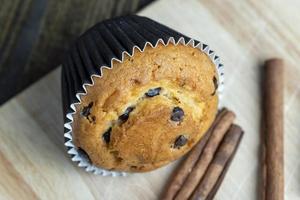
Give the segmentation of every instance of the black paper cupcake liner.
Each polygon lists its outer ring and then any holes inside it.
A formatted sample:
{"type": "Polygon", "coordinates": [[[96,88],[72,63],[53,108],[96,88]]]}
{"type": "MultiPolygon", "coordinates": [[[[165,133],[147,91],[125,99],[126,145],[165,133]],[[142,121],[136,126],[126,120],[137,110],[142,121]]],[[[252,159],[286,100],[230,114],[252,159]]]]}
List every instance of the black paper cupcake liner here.
{"type": "Polygon", "coordinates": [[[86,86],[93,86],[95,77],[101,77],[103,68],[111,69],[113,61],[123,62],[125,54],[132,56],[136,50],[143,52],[146,46],[149,45],[154,48],[159,44],[167,45],[171,43],[175,45],[179,44],[188,45],[201,51],[206,53],[215,65],[219,75],[219,81],[218,94],[223,88],[223,67],[218,56],[207,45],[186,36],[174,30],[148,18],[134,15],[130,15],[104,21],[95,25],[78,38],[70,48],[65,57],[62,70],[62,89],[65,135],[65,144],[71,157],[72,161],[77,162],[79,167],[83,167],[87,172],[91,172],[105,176],[109,175],[114,176],[123,176],[127,173],[107,170],[97,167],[89,163],[85,156],[80,153],[73,143],[72,136],[72,128],[73,116],[76,112],[76,105],[81,103],[81,96],[86,94],[86,86]]]}

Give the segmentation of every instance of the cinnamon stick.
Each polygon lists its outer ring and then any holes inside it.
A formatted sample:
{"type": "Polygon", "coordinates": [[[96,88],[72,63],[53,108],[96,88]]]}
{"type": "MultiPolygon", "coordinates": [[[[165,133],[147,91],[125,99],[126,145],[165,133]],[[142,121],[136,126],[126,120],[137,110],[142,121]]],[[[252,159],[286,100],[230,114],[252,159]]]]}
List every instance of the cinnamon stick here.
{"type": "Polygon", "coordinates": [[[193,194],[191,198],[191,200],[202,199],[200,200],[205,200],[209,196],[217,182],[219,178],[223,179],[222,178],[221,176],[224,171],[224,169],[232,156],[238,145],[243,133],[242,129],[238,126],[236,125],[232,125],[226,134],[213,159],[208,168],[204,176],[197,187],[193,194]]]}
{"type": "Polygon", "coordinates": [[[220,119],[220,120],[216,125],[212,131],[211,137],[209,139],[200,157],[191,172],[186,179],[182,187],[178,193],[175,198],[175,200],[184,200],[189,198],[198,184],[200,179],[201,179],[205,172],[210,162],[212,161],[214,154],[223,138],[226,132],[229,128],[233,122],[235,118],[235,114],[233,112],[229,111],[220,119]]]}
{"type": "Polygon", "coordinates": [[[175,196],[176,194],[182,186],[188,175],[192,170],[202,151],[204,147],[211,135],[212,131],[215,126],[220,120],[228,111],[226,108],[223,108],[218,114],[212,125],[200,141],[191,151],[188,155],[186,159],[180,165],[176,170],[174,174],[172,174],[171,179],[167,188],[161,199],[164,200],[172,200],[175,196]]]}
{"type": "Polygon", "coordinates": [[[284,145],[283,124],[283,71],[283,61],[280,59],[272,59],[265,62],[264,71],[264,75],[263,86],[264,90],[263,107],[264,114],[263,115],[264,132],[265,137],[264,141],[265,149],[265,160],[264,165],[266,174],[262,177],[265,177],[265,190],[264,192],[265,196],[265,200],[284,200],[284,150],[283,143],[284,145]]]}
{"type": "Polygon", "coordinates": [[[238,141],[238,142],[235,147],[234,151],[230,157],[228,161],[224,167],[224,168],[221,174],[216,183],[210,192],[206,200],[213,200],[220,186],[223,181],[228,170],[237,151],[239,147],[240,143],[244,133],[242,131],[242,134],[238,141]]]}

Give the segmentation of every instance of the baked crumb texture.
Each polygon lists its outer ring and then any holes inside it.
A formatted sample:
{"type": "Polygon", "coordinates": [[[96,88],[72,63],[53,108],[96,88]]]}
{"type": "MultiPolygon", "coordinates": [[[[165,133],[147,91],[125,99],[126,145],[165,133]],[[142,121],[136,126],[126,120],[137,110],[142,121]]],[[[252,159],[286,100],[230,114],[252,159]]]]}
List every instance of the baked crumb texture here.
{"type": "Polygon", "coordinates": [[[167,46],[159,45],[155,48],[147,46],[143,53],[136,50],[133,57],[127,56],[122,64],[114,60],[112,69],[104,69],[102,78],[94,78],[94,86],[87,87],[87,95],[81,97],[82,103],[77,106],[73,126],[73,139],[75,144],[89,159],[91,163],[99,167],[111,170],[136,172],[153,170],[166,164],[180,157],[192,148],[203,135],[213,121],[217,110],[218,98],[215,91],[218,77],[214,65],[206,54],[197,49],[187,46],[170,44],[167,46]]]}

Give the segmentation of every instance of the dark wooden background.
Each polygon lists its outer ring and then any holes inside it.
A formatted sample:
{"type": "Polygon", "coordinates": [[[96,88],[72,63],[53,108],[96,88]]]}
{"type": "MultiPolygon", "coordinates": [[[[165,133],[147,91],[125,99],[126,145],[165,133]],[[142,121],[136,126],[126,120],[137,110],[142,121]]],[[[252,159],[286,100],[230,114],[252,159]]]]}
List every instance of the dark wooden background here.
{"type": "Polygon", "coordinates": [[[79,35],[88,28],[101,20],[116,16],[135,12],[154,0],[0,0],[0,105],[29,85],[56,67],[60,64],[65,50],[72,41],[79,35]]]}

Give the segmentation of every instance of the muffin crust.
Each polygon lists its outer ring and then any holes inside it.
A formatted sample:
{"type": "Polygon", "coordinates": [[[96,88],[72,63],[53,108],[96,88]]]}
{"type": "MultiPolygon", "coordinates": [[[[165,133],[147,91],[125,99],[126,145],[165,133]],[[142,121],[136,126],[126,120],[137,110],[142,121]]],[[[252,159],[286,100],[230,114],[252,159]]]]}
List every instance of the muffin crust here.
{"type": "Polygon", "coordinates": [[[212,122],[217,111],[218,97],[216,93],[218,78],[215,67],[208,56],[199,50],[189,46],[168,44],[168,46],[159,45],[155,48],[147,46],[144,52],[140,52],[136,48],[133,57],[126,56],[122,64],[114,60],[112,69],[104,69],[101,78],[94,77],[94,86],[87,87],[87,96],[81,96],[82,103],[76,107],[77,111],[74,116],[73,129],[73,137],[75,146],[89,158],[92,164],[102,168],[119,171],[138,172],[149,171],[162,166],[178,158],[188,152],[201,138],[212,122]]]}

